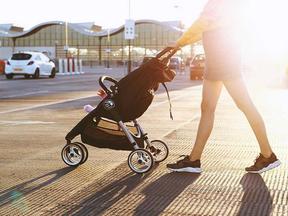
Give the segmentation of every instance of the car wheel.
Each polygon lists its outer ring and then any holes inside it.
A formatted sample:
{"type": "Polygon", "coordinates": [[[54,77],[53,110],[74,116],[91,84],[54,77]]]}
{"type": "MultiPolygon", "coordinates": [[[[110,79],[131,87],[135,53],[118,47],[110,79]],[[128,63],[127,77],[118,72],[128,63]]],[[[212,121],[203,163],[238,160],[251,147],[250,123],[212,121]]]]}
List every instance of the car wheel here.
{"type": "Polygon", "coordinates": [[[26,74],[24,76],[25,79],[29,79],[30,77],[30,75],[26,74]]]}
{"type": "Polygon", "coordinates": [[[13,79],[13,74],[6,74],[6,78],[9,79],[13,79]]]}
{"type": "Polygon", "coordinates": [[[56,74],[56,72],[55,68],[52,68],[51,75],[50,74],[49,78],[54,78],[56,74]]]}
{"type": "Polygon", "coordinates": [[[34,79],[38,79],[40,76],[40,72],[38,68],[35,70],[35,72],[33,76],[34,79]]]}

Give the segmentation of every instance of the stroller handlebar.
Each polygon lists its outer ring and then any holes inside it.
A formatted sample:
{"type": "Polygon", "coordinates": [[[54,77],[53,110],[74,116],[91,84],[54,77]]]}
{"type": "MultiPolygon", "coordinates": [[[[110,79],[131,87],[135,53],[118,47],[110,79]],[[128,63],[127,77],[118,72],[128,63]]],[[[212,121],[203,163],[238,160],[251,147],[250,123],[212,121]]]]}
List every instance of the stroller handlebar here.
{"type": "Polygon", "coordinates": [[[101,87],[107,94],[108,95],[110,96],[114,94],[113,93],[111,89],[112,88],[107,88],[107,87],[104,83],[104,81],[108,81],[111,82],[116,85],[118,82],[114,79],[108,76],[101,76],[99,79],[99,83],[101,87]]]}
{"type": "MultiPolygon", "coordinates": [[[[179,49],[180,48],[170,47],[165,47],[161,52],[156,55],[156,58],[160,61],[165,64],[167,64],[169,60],[179,49]]],[[[110,88],[113,86],[111,86],[108,88],[104,83],[104,81],[108,81],[114,83],[112,84],[117,85],[118,82],[114,79],[108,76],[101,76],[99,79],[99,83],[102,89],[110,96],[114,94],[113,89],[110,88]]]]}
{"type": "Polygon", "coordinates": [[[164,63],[167,63],[172,56],[179,50],[179,48],[171,47],[168,47],[164,48],[161,52],[156,55],[156,58],[160,61],[164,63]]]}

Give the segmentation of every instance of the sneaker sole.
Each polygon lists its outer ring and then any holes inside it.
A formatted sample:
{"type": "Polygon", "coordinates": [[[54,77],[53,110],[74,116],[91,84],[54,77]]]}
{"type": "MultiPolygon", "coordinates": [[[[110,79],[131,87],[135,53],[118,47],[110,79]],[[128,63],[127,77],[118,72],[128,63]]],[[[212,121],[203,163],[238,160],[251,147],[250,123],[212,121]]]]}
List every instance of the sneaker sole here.
{"type": "Polygon", "coordinates": [[[202,171],[202,169],[200,168],[184,167],[186,168],[175,169],[169,168],[168,169],[174,172],[182,172],[197,173],[201,173],[202,171]]]}
{"type": "Polygon", "coordinates": [[[260,170],[256,171],[247,171],[247,172],[256,174],[260,174],[267,171],[275,168],[281,165],[281,164],[280,160],[278,160],[270,164],[266,167],[260,170]]]}

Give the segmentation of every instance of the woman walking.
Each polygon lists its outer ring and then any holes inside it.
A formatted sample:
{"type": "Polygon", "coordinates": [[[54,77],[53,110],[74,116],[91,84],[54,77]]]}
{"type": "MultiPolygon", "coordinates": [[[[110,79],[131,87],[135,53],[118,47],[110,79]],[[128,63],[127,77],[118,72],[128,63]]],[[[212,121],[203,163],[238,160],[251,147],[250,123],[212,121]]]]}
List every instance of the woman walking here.
{"type": "Polygon", "coordinates": [[[241,24],[241,12],[248,0],[209,0],[198,19],[190,27],[177,41],[173,46],[178,48],[198,41],[202,39],[206,58],[206,62],[202,92],[201,115],[196,138],[191,154],[186,156],[175,163],[167,164],[168,168],[173,171],[198,173],[202,172],[200,160],[206,143],[211,133],[213,126],[215,109],[223,86],[224,86],[238,107],[245,115],[257,139],[260,149],[260,153],[253,165],[244,169],[248,172],[253,173],[261,173],[279,166],[280,162],[272,150],[268,140],[264,123],[262,118],[253,103],[250,97],[242,77],[241,70],[241,39],[238,32],[241,24]]]}

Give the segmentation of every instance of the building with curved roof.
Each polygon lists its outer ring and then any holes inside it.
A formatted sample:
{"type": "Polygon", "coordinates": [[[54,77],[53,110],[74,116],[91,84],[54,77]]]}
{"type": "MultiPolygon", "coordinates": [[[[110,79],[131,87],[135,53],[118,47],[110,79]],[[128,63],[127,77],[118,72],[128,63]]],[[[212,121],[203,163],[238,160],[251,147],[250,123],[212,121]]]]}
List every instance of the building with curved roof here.
{"type": "Polygon", "coordinates": [[[124,35],[124,25],[114,28],[108,29],[104,29],[100,26],[96,25],[92,22],[82,23],[68,23],[61,21],[52,21],[39,24],[27,30],[23,30],[23,28],[14,26],[11,24],[0,24],[0,59],[7,58],[14,52],[27,50],[47,52],[53,58],[63,58],[67,56],[74,56],[82,59],[84,64],[96,65],[104,63],[111,60],[115,63],[121,64],[127,60],[128,56],[129,44],[131,49],[132,60],[136,62],[141,60],[145,55],[152,55],[164,47],[170,42],[175,40],[183,33],[183,27],[180,21],[164,22],[160,22],[153,20],[137,20],[135,23],[135,39],[131,40],[125,40],[124,35]]]}

